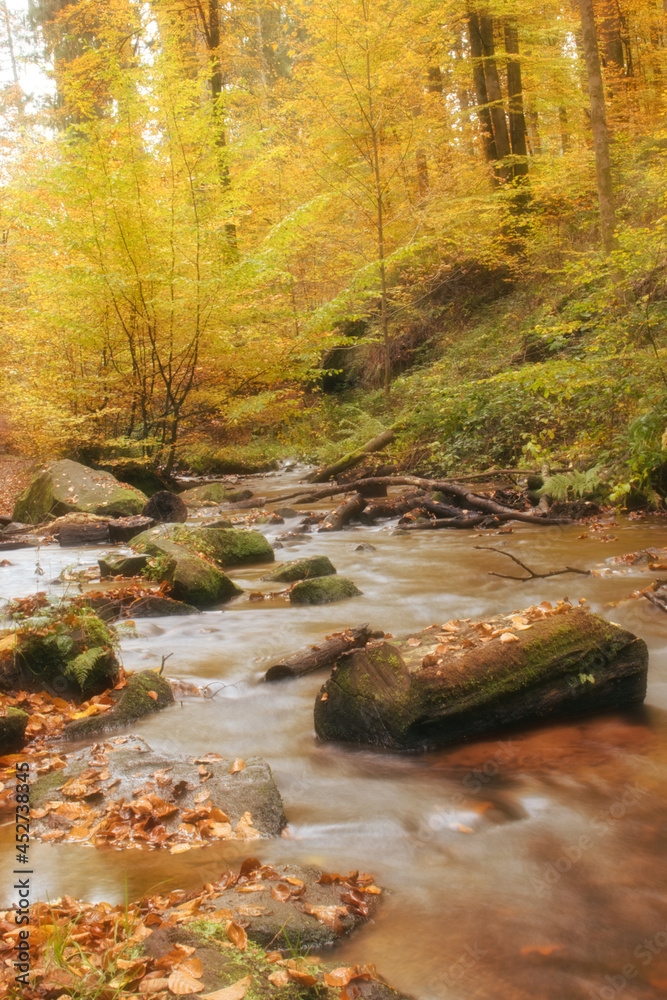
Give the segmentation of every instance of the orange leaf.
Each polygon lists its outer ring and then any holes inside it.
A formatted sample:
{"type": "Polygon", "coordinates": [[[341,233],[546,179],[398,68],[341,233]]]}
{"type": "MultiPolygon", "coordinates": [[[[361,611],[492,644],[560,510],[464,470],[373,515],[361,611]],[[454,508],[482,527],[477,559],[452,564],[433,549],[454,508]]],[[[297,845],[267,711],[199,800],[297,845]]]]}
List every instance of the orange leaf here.
{"type": "Polygon", "coordinates": [[[152,700],[157,701],[158,699],[158,693],[152,690],[148,690],[146,693],[152,700]]]}
{"type": "Polygon", "coordinates": [[[204,988],[204,984],[200,982],[186,971],[182,971],[180,967],[172,972],[168,979],[168,987],[171,992],[177,995],[187,995],[201,992],[204,988]]]}
{"type": "Polygon", "coordinates": [[[277,970],[267,977],[269,982],[276,987],[281,987],[287,985],[289,982],[289,976],[285,968],[277,970]]]}
{"type": "Polygon", "coordinates": [[[236,758],[233,763],[229,771],[230,775],[231,774],[237,773],[245,769],[246,765],[244,760],[240,758],[236,758]]]}
{"type": "Polygon", "coordinates": [[[203,995],[202,1000],[242,1000],[246,993],[252,981],[252,976],[248,975],[230,986],[214,992],[203,995]]]}
{"type": "Polygon", "coordinates": [[[245,951],[247,946],[247,935],[245,931],[240,925],[233,921],[229,921],[226,926],[226,932],[229,939],[240,950],[245,951]]]}
{"type": "Polygon", "coordinates": [[[289,977],[302,985],[309,987],[317,984],[317,979],[309,973],[299,970],[290,968],[286,970],[289,977]]]}

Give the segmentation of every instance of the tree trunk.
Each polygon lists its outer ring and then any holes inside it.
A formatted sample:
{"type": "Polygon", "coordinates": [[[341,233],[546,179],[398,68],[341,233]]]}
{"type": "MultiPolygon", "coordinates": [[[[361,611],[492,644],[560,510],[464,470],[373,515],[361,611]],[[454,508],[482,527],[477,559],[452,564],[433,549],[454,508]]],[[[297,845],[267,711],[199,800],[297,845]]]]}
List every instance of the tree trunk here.
{"type": "MultiPolygon", "coordinates": [[[[485,159],[490,163],[495,164],[498,159],[498,154],[495,141],[483,62],[483,49],[478,15],[471,11],[468,15],[469,32],[473,78],[477,102],[476,112],[480,123],[480,128],[485,159]]],[[[491,181],[494,185],[498,183],[495,171],[491,181]]]]}
{"type": "Polygon", "coordinates": [[[591,108],[591,120],[594,144],[600,223],[601,240],[606,253],[612,252],[615,245],[615,211],[610,158],[610,148],[607,124],[603,82],[593,6],[592,0],[578,0],[581,19],[584,56],[586,65],[591,108]]]}
{"type": "Polygon", "coordinates": [[[512,176],[515,181],[528,176],[528,167],[526,137],[526,124],[524,114],[521,66],[519,59],[511,56],[519,56],[519,44],[518,29],[515,20],[508,20],[505,24],[505,48],[508,55],[507,66],[507,76],[509,100],[509,126],[512,153],[514,158],[512,169],[512,176]]]}
{"type": "MultiPolygon", "coordinates": [[[[483,65],[493,127],[493,131],[498,159],[503,160],[510,155],[511,149],[509,135],[503,102],[503,98],[497,64],[495,58],[494,33],[493,19],[486,15],[479,15],[480,34],[484,59],[483,65]]],[[[508,167],[501,164],[498,169],[499,173],[502,177],[507,177],[509,173],[508,167]]]]}
{"type": "Polygon", "coordinates": [[[310,647],[282,660],[268,669],[264,679],[269,682],[289,677],[298,677],[332,665],[337,661],[342,654],[363,646],[372,639],[384,637],[384,632],[372,630],[369,625],[365,624],[360,626],[348,629],[315,646],[310,647]]]}
{"type": "Polygon", "coordinates": [[[560,137],[561,141],[561,150],[564,155],[569,151],[570,145],[569,125],[567,111],[566,107],[561,105],[559,109],[560,137]]]}
{"type": "Polygon", "coordinates": [[[618,74],[623,73],[625,66],[624,49],[622,37],[622,23],[617,0],[605,0],[602,4],[603,15],[601,19],[601,36],[603,57],[605,66],[614,69],[618,74]]]}
{"type": "MultiPolygon", "coordinates": [[[[209,17],[207,29],[204,33],[211,60],[210,88],[215,126],[215,141],[218,152],[218,165],[220,184],[225,191],[230,190],[231,182],[227,160],[227,147],[222,104],[222,68],[220,60],[220,25],[219,0],[209,0],[209,17]]],[[[229,222],[224,225],[228,244],[235,254],[237,246],[237,238],[236,227],[234,223],[229,222]]]]}

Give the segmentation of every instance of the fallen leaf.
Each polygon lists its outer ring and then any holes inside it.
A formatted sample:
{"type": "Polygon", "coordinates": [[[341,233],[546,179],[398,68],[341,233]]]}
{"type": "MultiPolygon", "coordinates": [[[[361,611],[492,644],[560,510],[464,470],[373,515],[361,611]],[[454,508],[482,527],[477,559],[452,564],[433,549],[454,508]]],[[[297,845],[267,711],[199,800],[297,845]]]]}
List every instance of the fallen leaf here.
{"type": "Polygon", "coordinates": [[[233,944],[241,951],[245,951],[247,946],[247,935],[245,930],[233,920],[228,922],[225,929],[228,937],[233,944]]]}
{"type": "Polygon", "coordinates": [[[267,977],[268,981],[273,985],[277,987],[282,987],[288,984],[290,978],[288,972],[284,969],[277,970],[267,977]]]}
{"type": "Polygon", "coordinates": [[[171,992],[177,995],[187,995],[201,992],[204,988],[204,984],[199,982],[198,980],[187,972],[180,969],[175,969],[168,978],[168,987],[171,992]]]}
{"type": "Polygon", "coordinates": [[[202,1000],[242,1000],[251,984],[252,980],[252,976],[248,975],[234,984],[225,988],[202,996],[202,1000]]]}
{"type": "Polygon", "coordinates": [[[152,690],[148,690],[146,693],[148,697],[155,701],[159,700],[158,699],[158,693],[152,690]]]}
{"type": "Polygon", "coordinates": [[[316,985],[318,981],[316,977],[309,973],[296,969],[288,968],[287,971],[289,978],[302,985],[308,987],[316,985]]]}
{"type": "Polygon", "coordinates": [[[503,643],[511,643],[519,641],[518,637],[512,633],[506,632],[500,635],[500,641],[503,643]]]}
{"type": "Polygon", "coordinates": [[[544,956],[548,956],[556,952],[564,950],[562,945],[545,945],[541,946],[537,945],[535,946],[526,946],[520,949],[520,955],[525,956],[531,954],[538,954],[544,956]]]}
{"type": "Polygon", "coordinates": [[[347,914],[347,908],[335,905],[325,906],[313,906],[308,903],[304,903],[304,912],[314,916],[320,922],[332,928],[336,934],[341,934],[343,930],[343,926],[341,921],[341,917],[347,914]]]}
{"type": "Polygon", "coordinates": [[[232,774],[237,773],[245,769],[246,765],[244,759],[238,758],[234,760],[234,761],[228,773],[232,774]]]}

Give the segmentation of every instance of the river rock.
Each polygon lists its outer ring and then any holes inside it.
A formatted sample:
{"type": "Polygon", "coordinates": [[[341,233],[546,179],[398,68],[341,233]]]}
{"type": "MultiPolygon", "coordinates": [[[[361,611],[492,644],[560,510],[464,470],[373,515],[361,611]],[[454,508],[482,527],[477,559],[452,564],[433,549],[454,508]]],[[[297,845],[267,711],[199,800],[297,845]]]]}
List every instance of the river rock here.
{"type": "Polygon", "coordinates": [[[645,642],[624,629],[586,611],[564,605],[553,614],[534,609],[487,623],[448,623],[445,633],[409,637],[398,644],[372,643],[341,658],[315,701],[315,729],[320,739],[370,744],[399,749],[412,749],[444,745],[470,739],[503,727],[611,710],[624,710],[643,701],[646,691],[648,654],[645,642]]]}
{"type": "Polygon", "coordinates": [[[138,591],[134,588],[123,588],[110,592],[96,592],[86,594],[81,602],[92,608],[103,621],[112,622],[127,618],[178,616],[201,613],[196,607],[146,590],[138,591]]]}
{"type": "Polygon", "coordinates": [[[337,575],[303,580],[294,585],[290,593],[290,601],[295,604],[301,604],[316,605],[329,603],[358,596],[362,593],[351,580],[337,575]]]}
{"type": "Polygon", "coordinates": [[[109,527],[110,539],[112,543],[126,543],[139,534],[155,526],[155,521],[151,518],[145,517],[141,515],[115,519],[109,522],[109,527]]]}
{"type": "Polygon", "coordinates": [[[347,874],[327,874],[318,868],[307,866],[261,864],[257,859],[247,859],[241,867],[241,875],[212,899],[208,913],[199,910],[193,920],[207,919],[214,923],[231,919],[245,927],[249,939],[264,948],[290,950],[297,946],[301,953],[331,947],[372,917],[376,911],[381,890],[373,884],[369,876],[354,872],[347,874]]]}
{"type": "Polygon", "coordinates": [[[279,836],[286,824],[282,800],[268,764],[257,756],[241,761],[221,758],[218,754],[181,758],[154,751],[142,738],[126,734],[68,755],[66,767],[40,777],[32,787],[31,804],[36,811],[35,832],[37,838],[54,830],[68,831],[83,822],[76,809],[57,809],[63,803],[81,803],[92,808],[89,833],[80,837],[80,842],[120,846],[141,840],[145,846],[161,847],[198,840],[198,814],[205,822],[212,809],[222,811],[228,820],[221,820],[215,812],[210,822],[227,823],[230,828],[208,830],[208,842],[217,839],[240,840],[279,836]],[[113,812],[119,817],[117,832],[107,820],[113,800],[113,812]],[[164,804],[158,811],[155,801],[146,800],[148,796],[157,796],[164,804]],[[101,819],[105,822],[101,838],[94,827],[101,819]],[[141,825],[142,814],[149,819],[141,825]],[[180,828],[185,823],[190,824],[190,829],[180,828]]]}
{"type": "Polygon", "coordinates": [[[247,489],[239,490],[230,489],[229,484],[219,481],[211,481],[186,490],[180,494],[180,498],[189,506],[194,506],[241,502],[253,498],[253,492],[247,489]]]}
{"type": "Polygon", "coordinates": [[[28,713],[13,707],[8,707],[4,715],[0,715],[0,754],[6,754],[18,751],[23,747],[26,741],[25,732],[29,717],[28,713]]]}
{"type": "Polygon", "coordinates": [[[147,546],[160,547],[166,543],[175,544],[197,555],[206,557],[222,568],[273,562],[275,557],[272,547],[265,537],[258,531],[210,527],[183,527],[170,525],[146,532],[134,539],[133,547],[140,551],[148,551],[147,546]]]}
{"type": "Polygon", "coordinates": [[[151,539],[142,544],[145,552],[156,557],[151,570],[153,578],[167,582],[175,599],[202,608],[225,602],[243,591],[213,563],[207,555],[197,555],[184,546],[163,537],[158,539],[151,539]]]}
{"type": "Polygon", "coordinates": [[[101,559],[97,559],[100,570],[100,575],[102,579],[118,576],[125,577],[132,577],[140,574],[147,566],[149,559],[148,554],[142,553],[139,553],[127,556],[116,556],[108,555],[101,559]]]}
{"type": "Polygon", "coordinates": [[[165,677],[153,670],[148,670],[132,675],[113,708],[101,714],[71,721],[65,726],[64,735],[72,739],[87,737],[127,726],[141,718],[165,708],[175,703],[170,683],[165,677]]]}
{"type": "Polygon", "coordinates": [[[61,460],[50,464],[37,474],[28,488],[18,499],[14,508],[13,519],[34,524],[43,522],[50,516],[58,516],[77,511],[113,517],[123,517],[141,513],[147,499],[144,494],[132,487],[121,483],[108,472],[91,469],[70,460],[61,460]]]}
{"type": "Polygon", "coordinates": [[[156,522],[164,523],[185,522],[188,516],[188,509],[182,498],[171,491],[162,490],[153,494],[146,504],[142,511],[143,516],[151,518],[156,522]]]}
{"type": "Polygon", "coordinates": [[[309,578],[323,577],[336,574],[336,569],[327,556],[314,556],[282,564],[263,579],[271,581],[289,583],[309,578]]]}
{"type": "Polygon", "coordinates": [[[107,625],[88,608],[77,608],[72,605],[66,605],[58,609],[47,607],[35,611],[32,618],[17,624],[16,630],[0,638],[0,691],[11,692],[19,689],[33,691],[46,690],[58,696],[83,700],[115,686],[119,675],[119,664],[114,651],[114,635],[107,625]]]}

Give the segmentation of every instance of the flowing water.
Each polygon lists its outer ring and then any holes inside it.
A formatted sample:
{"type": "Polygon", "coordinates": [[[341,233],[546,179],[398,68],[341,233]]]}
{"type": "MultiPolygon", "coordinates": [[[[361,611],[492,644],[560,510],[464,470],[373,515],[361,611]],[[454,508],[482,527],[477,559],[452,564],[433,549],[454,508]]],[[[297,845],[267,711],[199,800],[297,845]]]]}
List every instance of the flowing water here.
{"type": "MultiPolygon", "coordinates": [[[[168,673],[208,687],[209,699],[186,701],[131,727],[156,749],[177,755],[216,751],[231,757],[259,754],[269,762],[285,803],[289,837],[252,844],[252,853],[269,862],[313,863],[331,871],[368,870],[388,890],[375,921],[340,946],[339,963],[374,962],[388,982],[419,1000],[503,1000],[513,998],[636,1000],[667,995],[667,876],[663,859],[667,820],[667,616],[644,599],[623,600],[657,576],[645,566],[610,565],[611,556],[667,543],[667,525],[659,518],[616,519],[597,531],[581,525],[544,528],[514,524],[511,532],[393,532],[393,526],[361,527],[284,543],[279,560],[323,553],[364,592],[361,598],[317,608],[291,606],[283,599],[253,603],[246,594],[221,610],[188,617],[138,620],[139,637],[122,641],[127,669],[155,668],[168,653],[168,673]],[[279,657],[342,627],[368,622],[396,635],[460,617],[475,619],[565,597],[587,600],[591,608],[642,636],[650,647],[649,691],[643,710],[558,724],[426,754],[397,754],[317,742],[311,711],[322,674],[266,685],[262,673],[279,657]],[[502,547],[540,571],[567,566],[611,570],[601,577],[565,576],[523,583],[490,576],[488,572],[515,573],[510,561],[475,545],[502,547]],[[365,541],[375,550],[356,550],[365,541]]],[[[117,902],[160,887],[194,887],[250,852],[235,842],[181,855],[97,850],[78,845],[32,844],[35,892],[117,902]]],[[[51,548],[8,552],[12,566],[0,568],[0,598],[16,597],[44,588],[67,564],[95,565],[98,551],[51,548]],[[44,575],[34,576],[37,557],[44,575]]],[[[246,481],[257,493],[271,497],[294,489],[299,470],[246,481]]],[[[11,887],[11,827],[0,828],[0,885],[11,887]]],[[[248,592],[269,587],[259,582],[266,568],[250,568],[230,574],[248,592]]],[[[299,522],[262,529],[272,541],[299,522]]]]}

